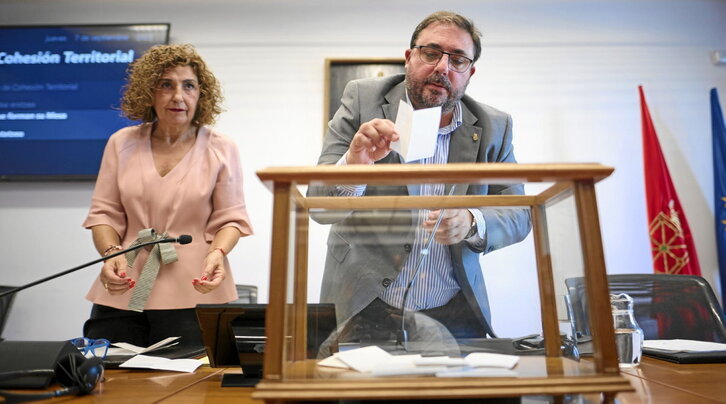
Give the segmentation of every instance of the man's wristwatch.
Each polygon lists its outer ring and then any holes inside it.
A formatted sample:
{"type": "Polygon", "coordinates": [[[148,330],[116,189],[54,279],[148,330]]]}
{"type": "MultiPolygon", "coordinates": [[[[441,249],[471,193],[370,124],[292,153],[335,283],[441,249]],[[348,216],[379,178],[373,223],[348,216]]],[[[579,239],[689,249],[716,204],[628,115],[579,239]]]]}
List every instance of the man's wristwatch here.
{"type": "Polygon", "coordinates": [[[472,214],[472,220],[470,229],[465,238],[466,239],[470,238],[477,234],[477,228],[476,219],[475,219],[472,214]]]}

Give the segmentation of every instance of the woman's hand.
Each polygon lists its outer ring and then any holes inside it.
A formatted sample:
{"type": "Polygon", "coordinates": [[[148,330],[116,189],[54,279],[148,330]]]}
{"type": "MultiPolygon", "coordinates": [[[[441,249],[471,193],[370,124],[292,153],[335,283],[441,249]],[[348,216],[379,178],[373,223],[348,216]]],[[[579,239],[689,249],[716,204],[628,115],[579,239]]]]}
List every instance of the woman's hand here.
{"type": "Polygon", "coordinates": [[[126,270],[127,264],[125,258],[122,256],[117,256],[106,261],[103,265],[99,279],[99,280],[110,295],[119,295],[124,293],[135,286],[135,280],[126,277],[126,270]]]}
{"type": "Polygon", "coordinates": [[[215,249],[207,255],[203,262],[203,270],[200,278],[195,278],[191,281],[194,287],[199,293],[208,293],[217,288],[225,278],[226,274],[226,270],[224,264],[224,254],[219,249],[215,249]]]}

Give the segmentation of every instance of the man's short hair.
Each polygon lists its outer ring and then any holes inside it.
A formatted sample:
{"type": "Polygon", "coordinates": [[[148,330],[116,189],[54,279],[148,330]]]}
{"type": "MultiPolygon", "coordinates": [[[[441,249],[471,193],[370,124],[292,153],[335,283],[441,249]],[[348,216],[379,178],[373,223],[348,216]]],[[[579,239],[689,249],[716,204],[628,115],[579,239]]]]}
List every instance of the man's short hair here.
{"type": "Polygon", "coordinates": [[[447,11],[439,11],[431,14],[418,24],[412,35],[410,43],[410,48],[412,48],[416,45],[416,41],[421,32],[427,27],[433,23],[438,22],[448,24],[453,24],[465,31],[471,36],[474,44],[474,52],[473,61],[476,62],[479,58],[481,54],[481,33],[474,25],[473,21],[463,16],[453,12],[447,11]]]}

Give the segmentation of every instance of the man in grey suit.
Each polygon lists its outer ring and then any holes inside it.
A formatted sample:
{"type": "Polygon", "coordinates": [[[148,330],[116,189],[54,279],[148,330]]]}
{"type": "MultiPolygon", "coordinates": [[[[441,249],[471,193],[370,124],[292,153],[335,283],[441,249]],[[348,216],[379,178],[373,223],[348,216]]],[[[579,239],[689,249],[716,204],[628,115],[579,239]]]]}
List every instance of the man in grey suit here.
{"type": "MultiPolygon", "coordinates": [[[[400,326],[402,308],[423,314],[443,324],[456,338],[494,336],[486,289],[479,261],[480,255],[522,240],[531,229],[528,209],[446,209],[430,250],[417,273],[422,247],[442,211],[384,211],[348,212],[334,216],[314,216],[320,223],[332,223],[321,292],[321,302],[335,303],[339,321],[346,321],[348,337],[383,339],[394,337],[400,326]]],[[[404,164],[399,154],[391,149],[391,142],[399,140],[394,123],[400,99],[418,109],[442,106],[442,111],[435,155],[420,161],[407,163],[435,164],[459,162],[515,162],[512,145],[512,121],[508,114],[477,102],[464,94],[470,78],[476,71],[475,63],[481,54],[480,33],[469,19],[451,12],[438,12],[429,16],[418,25],[411,38],[410,48],[405,51],[405,75],[351,81],[345,88],[340,107],[329,124],[318,164],[404,164]]],[[[425,184],[420,186],[349,186],[311,187],[308,194],[338,196],[411,195],[442,195],[449,192],[450,184],[425,184]]],[[[523,185],[470,185],[458,184],[454,194],[507,195],[523,193],[523,185]]]]}

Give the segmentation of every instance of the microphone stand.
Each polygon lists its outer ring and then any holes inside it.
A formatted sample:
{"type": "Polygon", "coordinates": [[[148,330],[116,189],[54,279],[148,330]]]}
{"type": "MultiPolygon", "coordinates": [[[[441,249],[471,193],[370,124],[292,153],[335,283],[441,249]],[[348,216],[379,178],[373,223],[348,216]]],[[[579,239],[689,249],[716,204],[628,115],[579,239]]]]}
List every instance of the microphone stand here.
{"type": "Polygon", "coordinates": [[[140,248],[155,244],[187,241],[181,244],[186,244],[191,242],[191,236],[186,236],[186,239],[184,235],[177,238],[167,238],[146,242],[108,255],[92,261],[75,267],[30,283],[0,293],[0,298],[10,295],[31,287],[48,281],[71,273],[76,271],[126,253],[140,248]]]}
{"type": "MultiPolygon", "coordinates": [[[[428,239],[426,240],[425,245],[420,252],[418,261],[414,273],[406,286],[403,297],[401,313],[401,342],[404,350],[408,352],[408,335],[405,326],[406,303],[409,292],[417,277],[422,267],[425,258],[428,256],[430,248],[433,243],[436,233],[444,216],[446,209],[441,209],[440,213],[428,239]]],[[[454,184],[450,190],[448,196],[452,196],[456,185],[454,184]]]]}

